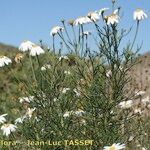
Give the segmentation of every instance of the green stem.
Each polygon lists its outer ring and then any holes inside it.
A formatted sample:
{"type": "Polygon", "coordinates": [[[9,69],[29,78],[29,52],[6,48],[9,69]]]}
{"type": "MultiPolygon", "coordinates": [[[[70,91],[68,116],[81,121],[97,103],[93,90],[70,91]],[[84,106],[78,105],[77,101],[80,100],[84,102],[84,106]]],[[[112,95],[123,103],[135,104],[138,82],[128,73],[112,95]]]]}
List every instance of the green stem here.
{"type": "Polygon", "coordinates": [[[29,55],[30,63],[33,76],[34,80],[37,81],[36,78],[34,69],[32,60],[31,55],[29,55]]]}
{"type": "Polygon", "coordinates": [[[64,29],[69,41],[70,41],[71,44],[72,42],[70,38],[66,27],[64,21],[63,24],[64,29]]]}
{"type": "Polygon", "coordinates": [[[131,50],[132,50],[136,40],[138,32],[139,26],[139,21],[137,21],[137,25],[135,34],[131,48],[131,50]]]}
{"type": "Polygon", "coordinates": [[[53,52],[55,55],[55,35],[53,35],[53,52]]]}

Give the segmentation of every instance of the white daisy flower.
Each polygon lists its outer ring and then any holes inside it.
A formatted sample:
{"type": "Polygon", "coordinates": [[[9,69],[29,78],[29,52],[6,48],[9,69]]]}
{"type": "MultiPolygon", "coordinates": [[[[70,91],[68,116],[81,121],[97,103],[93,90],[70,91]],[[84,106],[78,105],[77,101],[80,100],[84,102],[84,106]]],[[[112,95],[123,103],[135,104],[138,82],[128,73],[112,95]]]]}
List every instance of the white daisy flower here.
{"type": "Polygon", "coordinates": [[[100,15],[106,11],[110,9],[108,8],[102,8],[98,11],[96,12],[100,15]]]}
{"type": "Polygon", "coordinates": [[[83,34],[86,35],[90,35],[92,33],[89,31],[84,31],[83,34]]]}
{"type": "Polygon", "coordinates": [[[68,92],[67,91],[71,90],[69,89],[71,88],[64,88],[60,91],[64,94],[68,92]]]}
{"type": "Polygon", "coordinates": [[[54,98],[53,101],[56,102],[59,100],[56,98],[54,98]]]}
{"type": "Polygon", "coordinates": [[[70,116],[72,114],[70,113],[72,112],[68,111],[64,113],[63,117],[66,118],[70,116]]]}
{"type": "Polygon", "coordinates": [[[142,98],[141,102],[144,104],[146,104],[150,102],[150,97],[148,96],[144,98],[142,98]]]}
{"type": "Polygon", "coordinates": [[[85,111],[78,109],[80,110],[74,111],[74,113],[76,116],[81,117],[84,113],[85,115],[85,111]]]}
{"type": "Polygon", "coordinates": [[[130,143],[134,138],[134,136],[130,136],[128,140],[130,143]]]}
{"type": "Polygon", "coordinates": [[[141,9],[136,9],[134,12],[133,16],[134,20],[135,20],[139,21],[144,19],[148,17],[146,13],[141,9]]]}
{"type": "Polygon", "coordinates": [[[32,101],[33,101],[34,97],[35,96],[31,96],[27,97],[20,97],[19,100],[20,103],[26,102],[29,103],[32,101]]]}
{"type": "Polygon", "coordinates": [[[86,36],[91,35],[91,32],[89,31],[84,31],[83,34],[82,32],[80,36],[86,36]]]}
{"type": "Polygon", "coordinates": [[[123,109],[128,109],[132,107],[133,105],[133,100],[129,100],[127,101],[123,101],[118,104],[119,107],[123,109]]]}
{"type": "Polygon", "coordinates": [[[53,36],[57,34],[59,32],[64,30],[65,29],[59,26],[54,26],[56,27],[53,27],[50,33],[51,36],[53,36]]]}
{"type": "Polygon", "coordinates": [[[105,16],[105,18],[107,25],[111,25],[110,24],[112,25],[116,23],[119,23],[119,16],[118,15],[113,13],[114,14],[108,15],[110,16],[105,16]]]}
{"type": "Polygon", "coordinates": [[[120,65],[119,68],[122,72],[123,68],[122,65],[121,67],[120,65]]]}
{"type": "Polygon", "coordinates": [[[147,92],[143,91],[136,91],[135,94],[135,96],[142,96],[147,92]]]}
{"type": "Polygon", "coordinates": [[[74,24],[74,20],[72,19],[71,18],[68,22],[69,25],[73,26],[74,24]]]}
{"type": "Polygon", "coordinates": [[[117,15],[119,12],[120,8],[116,9],[113,11],[114,12],[112,13],[117,15]]]}
{"type": "Polygon", "coordinates": [[[118,144],[115,143],[111,146],[105,146],[103,150],[121,150],[125,149],[125,144],[116,143],[118,144]]]}
{"type": "Polygon", "coordinates": [[[2,67],[11,63],[12,63],[11,59],[5,56],[0,56],[0,67],[2,67]]]}
{"type": "Polygon", "coordinates": [[[85,24],[93,22],[87,17],[79,17],[74,21],[74,25],[76,25],[76,26],[85,24]]]}
{"type": "Polygon", "coordinates": [[[19,50],[23,52],[25,52],[31,50],[32,46],[35,45],[35,44],[30,41],[25,41],[21,43],[19,47],[19,50]]]}
{"type": "Polygon", "coordinates": [[[64,71],[64,74],[69,75],[72,73],[69,71],[64,71]]]}
{"type": "Polygon", "coordinates": [[[71,115],[76,115],[77,117],[81,117],[84,113],[85,115],[85,111],[78,109],[80,110],[74,111],[66,111],[63,116],[65,118],[69,117],[71,115]]]}
{"type": "Polygon", "coordinates": [[[112,76],[112,73],[110,69],[108,72],[107,70],[106,77],[108,77],[108,78],[112,76]]]}
{"type": "MultiPolygon", "coordinates": [[[[123,70],[123,67],[121,66],[119,66],[119,70],[123,70]]],[[[118,68],[118,67],[115,63],[114,68],[118,68]]]]}
{"type": "Polygon", "coordinates": [[[15,56],[15,58],[14,59],[16,63],[20,63],[22,60],[24,56],[23,54],[19,53],[15,56]]]}
{"type": "Polygon", "coordinates": [[[11,133],[11,132],[15,132],[17,127],[16,125],[10,124],[5,124],[1,126],[1,130],[3,131],[3,135],[9,136],[11,133]]]}
{"type": "Polygon", "coordinates": [[[41,71],[44,71],[51,68],[51,65],[50,64],[46,64],[41,67],[41,71]]]}
{"type": "Polygon", "coordinates": [[[2,123],[6,122],[5,116],[7,116],[7,114],[2,114],[4,115],[0,115],[0,123],[2,123]]]}
{"type": "Polygon", "coordinates": [[[150,109],[150,104],[149,105],[148,103],[147,108],[150,109]]]}
{"type": "Polygon", "coordinates": [[[19,123],[23,123],[24,117],[19,117],[21,118],[17,118],[15,121],[15,125],[19,123]]]}
{"type": "Polygon", "coordinates": [[[41,47],[37,45],[33,45],[31,49],[30,50],[30,55],[32,56],[41,55],[39,54],[44,54],[45,52],[41,47]]]}
{"type": "Polygon", "coordinates": [[[68,60],[70,59],[66,56],[60,56],[59,59],[59,61],[62,61],[63,59],[68,60]]]}
{"type": "Polygon", "coordinates": [[[79,91],[80,90],[74,89],[73,90],[75,93],[78,98],[81,94],[79,91]]]}
{"type": "Polygon", "coordinates": [[[85,24],[92,23],[91,19],[87,16],[85,18],[85,24]]]}
{"type": "Polygon", "coordinates": [[[86,120],[85,119],[81,119],[80,122],[82,125],[86,125],[86,120]]]}
{"type": "Polygon", "coordinates": [[[140,108],[136,108],[135,110],[134,108],[134,113],[137,114],[142,114],[142,110],[140,108]]]}
{"type": "Polygon", "coordinates": [[[89,12],[87,16],[93,21],[95,22],[99,20],[100,18],[98,13],[94,12],[89,12]]]}
{"type": "Polygon", "coordinates": [[[37,108],[28,108],[26,114],[27,117],[31,118],[33,114],[36,109],[37,108]]]}

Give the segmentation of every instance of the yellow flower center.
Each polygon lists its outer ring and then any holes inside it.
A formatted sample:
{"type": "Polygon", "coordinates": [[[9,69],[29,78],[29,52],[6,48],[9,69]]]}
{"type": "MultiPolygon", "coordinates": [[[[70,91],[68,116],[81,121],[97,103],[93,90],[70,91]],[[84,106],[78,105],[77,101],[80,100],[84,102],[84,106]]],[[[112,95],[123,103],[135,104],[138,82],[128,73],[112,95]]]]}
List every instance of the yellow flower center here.
{"type": "Polygon", "coordinates": [[[141,12],[141,9],[136,9],[136,12],[141,12]]]}
{"type": "Polygon", "coordinates": [[[94,12],[89,12],[87,16],[90,17],[92,17],[93,13],[94,12]]]}
{"type": "Polygon", "coordinates": [[[31,111],[27,113],[29,114],[27,115],[32,115],[34,113],[31,111]]]}
{"type": "Polygon", "coordinates": [[[108,21],[108,19],[117,19],[117,15],[116,14],[112,14],[107,16],[106,17],[105,15],[104,20],[108,21]]]}
{"type": "Polygon", "coordinates": [[[114,146],[112,146],[108,149],[111,150],[116,150],[114,146]]]}
{"type": "Polygon", "coordinates": [[[107,20],[108,20],[108,16],[104,16],[104,19],[107,20]]]}
{"type": "Polygon", "coordinates": [[[1,54],[0,58],[4,58],[3,54],[2,56],[1,54]]]}
{"type": "Polygon", "coordinates": [[[6,129],[7,128],[11,125],[9,124],[6,124],[4,125],[6,129]]]}
{"type": "Polygon", "coordinates": [[[73,25],[74,23],[74,19],[73,21],[72,19],[68,21],[68,24],[73,25]]]}
{"type": "Polygon", "coordinates": [[[112,14],[108,17],[112,19],[117,17],[117,15],[116,14],[112,14]]]}
{"type": "Polygon", "coordinates": [[[23,60],[23,54],[19,53],[15,56],[15,62],[17,62],[17,63],[21,61],[22,58],[23,60]]]}
{"type": "Polygon", "coordinates": [[[16,55],[16,58],[22,58],[23,56],[23,54],[19,53],[16,55]]]}
{"type": "Polygon", "coordinates": [[[32,45],[33,49],[34,48],[38,47],[38,45],[32,45]]]}

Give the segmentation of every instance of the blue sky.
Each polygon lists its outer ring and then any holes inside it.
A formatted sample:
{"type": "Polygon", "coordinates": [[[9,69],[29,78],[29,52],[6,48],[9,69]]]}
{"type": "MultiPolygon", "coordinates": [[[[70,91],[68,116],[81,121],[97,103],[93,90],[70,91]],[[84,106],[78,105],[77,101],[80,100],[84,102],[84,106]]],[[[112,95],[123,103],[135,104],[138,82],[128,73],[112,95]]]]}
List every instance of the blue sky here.
{"type": "MultiPolygon", "coordinates": [[[[111,7],[111,0],[1,0],[0,3],[0,42],[17,46],[24,40],[30,40],[36,43],[41,39],[48,45],[51,45],[51,38],[49,34],[51,28],[56,25],[61,25],[60,20],[63,18],[67,20],[73,18],[77,18],[78,16],[82,16],[86,15],[89,11],[93,11],[98,10],[103,7],[111,7]]],[[[142,53],[150,50],[150,37],[149,39],[150,34],[150,0],[118,0],[118,5],[122,6],[123,16],[121,23],[125,27],[129,27],[136,24],[133,20],[133,12],[136,8],[140,8],[144,9],[147,14],[149,15],[148,19],[141,22],[140,30],[139,34],[136,45],[137,44],[143,41],[142,53]]]]}

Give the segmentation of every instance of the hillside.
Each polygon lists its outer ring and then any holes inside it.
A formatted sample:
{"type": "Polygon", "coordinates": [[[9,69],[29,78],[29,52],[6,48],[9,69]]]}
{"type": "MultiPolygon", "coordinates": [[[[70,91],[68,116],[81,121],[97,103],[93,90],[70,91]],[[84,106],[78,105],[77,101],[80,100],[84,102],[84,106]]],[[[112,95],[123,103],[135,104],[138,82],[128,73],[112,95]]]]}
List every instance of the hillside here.
{"type": "Polygon", "coordinates": [[[1,43],[0,44],[0,51],[8,51],[12,50],[10,51],[14,50],[13,51],[17,50],[17,48],[13,46],[8,45],[1,43]]]}
{"type": "Polygon", "coordinates": [[[150,52],[148,52],[144,54],[140,56],[139,55],[138,62],[140,62],[136,64],[132,69],[130,73],[132,77],[133,77],[135,81],[135,85],[134,85],[137,89],[146,91],[146,92],[150,94],[150,52]]]}
{"type": "MultiPolygon", "coordinates": [[[[150,52],[148,52],[138,57],[138,62],[140,63],[138,63],[134,66],[130,72],[131,76],[133,77],[135,81],[134,82],[134,87],[136,87],[136,89],[148,91],[146,92],[150,93],[150,52]]],[[[15,56],[18,51],[17,47],[15,47],[13,46],[0,43],[0,55],[6,55],[10,57],[13,56],[15,56]]]]}
{"type": "Polygon", "coordinates": [[[7,44],[0,43],[0,55],[6,55],[12,57],[10,56],[14,56],[14,54],[16,54],[18,49],[16,47],[9,45],[5,45],[7,44]]]}

